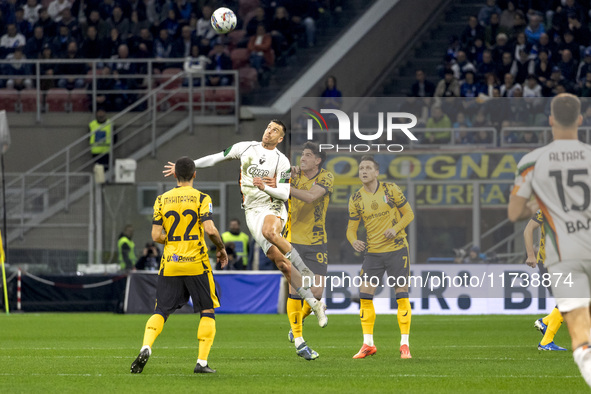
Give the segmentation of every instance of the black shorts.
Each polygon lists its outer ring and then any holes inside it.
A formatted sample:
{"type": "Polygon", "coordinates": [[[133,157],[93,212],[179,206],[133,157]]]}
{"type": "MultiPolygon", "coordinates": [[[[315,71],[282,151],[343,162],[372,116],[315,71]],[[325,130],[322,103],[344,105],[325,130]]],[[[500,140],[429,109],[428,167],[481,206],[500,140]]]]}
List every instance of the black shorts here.
{"type": "Polygon", "coordinates": [[[194,312],[199,312],[203,310],[216,308],[220,305],[212,273],[208,271],[200,275],[188,276],[165,276],[159,275],[157,283],[157,296],[155,310],[170,315],[189,301],[191,296],[194,312]]]}
{"type": "Polygon", "coordinates": [[[327,253],[328,249],[326,243],[319,245],[312,245],[292,244],[292,245],[298,253],[307,267],[316,275],[326,276],[327,272],[327,253]]]}
{"type": "Polygon", "coordinates": [[[408,278],[410,273],[410,268],[408,248],[407,246],[395,251],[383,253],[367,253],[364,258],[360,275],[363,277],[365,274],[368,278],[377,277],[380,282],[385,272],[386,273],[393,278],[403,277],[408,278]]]}

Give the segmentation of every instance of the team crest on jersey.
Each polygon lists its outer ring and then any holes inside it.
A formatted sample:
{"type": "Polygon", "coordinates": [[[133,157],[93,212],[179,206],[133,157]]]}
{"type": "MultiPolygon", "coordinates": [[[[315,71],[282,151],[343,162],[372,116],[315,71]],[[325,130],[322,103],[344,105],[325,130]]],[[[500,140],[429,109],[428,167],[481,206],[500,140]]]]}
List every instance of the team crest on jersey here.
{"type": "Polygon", "coordinates": [[[259,164],[263,165],[262,164],[266,161],[266,159],[264,156],[259,159],[259,164]]]}
{"type": "Polygon", "coordinates": [[[378,209],[378,204],[375,200],[373,201],[372,201],[371,205],[371,209],[376,210],[378,209]]]}

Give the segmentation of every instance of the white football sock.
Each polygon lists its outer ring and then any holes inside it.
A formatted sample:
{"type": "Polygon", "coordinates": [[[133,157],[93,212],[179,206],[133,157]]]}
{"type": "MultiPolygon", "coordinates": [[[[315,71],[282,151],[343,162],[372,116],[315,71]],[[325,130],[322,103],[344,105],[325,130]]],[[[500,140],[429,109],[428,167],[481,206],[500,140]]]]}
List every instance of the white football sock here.
{"type": "Polygon", "coordinates": [[[207,360],[203,360],[199,359],[197,360],[197,364],[198,364],[203,367],[207,366],[207,360]]]}
{"type": "Polygon", "coordinates": [[[151,355],[151,350],[150,346],[146,345],[144,345],[140,350],[140,352],[144,350],[144,349],[148,349],[150,357],[151,355]]]}
{"type": "Polygon", "coordinates": [[[400,346],[406,345],[409,346],[409,334],[401,334],[401,337],[400,346]]]}
{"type": "Polygon", "coordinates": [[[373,334],[364,334],[363,333],[364,341],[363,343],[369,346],[374,346],[373,338],[373,334]]]}
{"type": "Polygon", "coordinates": [[[296,349],[299,348],[300,345],[305,342],[303,338],[304,337],[296,337],[298,338],[294,338],[294,342],[296,349]]]}

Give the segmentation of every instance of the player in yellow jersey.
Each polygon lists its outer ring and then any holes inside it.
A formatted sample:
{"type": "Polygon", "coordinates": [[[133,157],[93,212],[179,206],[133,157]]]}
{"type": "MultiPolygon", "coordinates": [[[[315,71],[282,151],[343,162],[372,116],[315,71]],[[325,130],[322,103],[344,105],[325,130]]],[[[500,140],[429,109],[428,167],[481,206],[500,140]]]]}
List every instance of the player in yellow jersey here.
{"type": "MultiPolygon", "coordinates": [[[[544,265],[545,253],[545,231],[543,226],[544,218],[542,211],[538,210],[528,223],[524,231],[524,237],[527,254],[526,264],[534,269],[537,265],[542,276],[548,272],[544,265]],[[540,227],[541,235],[537,257],[533,247],[533,232],[540,227]]],[[[540,331],[543,335],[542,341],[538,345],[538,350],[563,351],[568,350],[557,345],[553,341],[555,335],[563,322],[563,318],[556,306],[549,315],[539,319],[534,322],[534,327],[540,331]]],[[[551,291],[551,287],[548,289],[551,291]]]]}
{"type": "MultiPolygon", "coordinates": [[[[314,277],[311,289],[314,296],[317,300],[321,299],[324,288],[324,281],[327,271],[327,237],[325,229],[326,212],[333,187],[334,175],[321,167],[326,158],[326,153],[319,150],[318,145],[308,141],[303,147],[302,154],[299,167],[292,167],[290,208],[289,233],[292,245],[299,253],[306,266],[314,273],[314,277]]],[[[301,298],[290,285],[290,293],[287,303],[287,311],[291,328],[288,335],[289,340],[295,344],[298,355],[308,360],[312,360],[318,357],[318,353],[308,347],[303,338],[303,320],[313,311],[307,302],[303,306],[301,298]]]]}
{"type": "Polygon", "coordinates": [[[220,306],[209,261],[204,235],[205,232],[217,248],[216,255],[223,268],[227,264],[228,260],[221,237],[212,220],[212,202],[209,196],[192,187],[195,176],[195,163],[186,156],[176,160],[174,176],[177,180],[177,187],[159,196],[154,205],[152,236],[154,241],[165,245],[158,277],[155,311],[146,324],[142,348],[138,356],[131,366],[131,373],[141,373],[151,354],[151,347],[163,328],[168,316],[188,302],[192,298],[194,311],[201,314],[197,337],[199,343],[198,358],[194,373],[212,373],[217,372],[208,366],[207,359],[216,333],[214,309],[220,306]]]}
{"type": "Polygon", "coordinates": [[[373,339],[373,330],[376,316],[373,301],[376,279],[381,279],[386,271],[391,278],[405,277],[404,287],[396,287],[395,292],[398,305],[397,318],[401,334],[400,351],[401,358],[406,359],[411,358],[409,347],[409,335],[411,319],[411,310],[408,291],[408,279],[410,271],[409,253],[405,229],[415,217],[413,211],[399,187],[394,183],[378,182],[379,165],[372,156],[362,156],[359,166],[359,177],[363,186],[349,198],[349,219],[347,231],[347,239],[356,251],[361,252],[367,249],[362,265],[361,276],[364,281],[360,291],[360,315],[364,341],[360,351],[352,357],[359,360],[377,352],[373,339]],[[362,220],[367,231],[367,244],[357,238],[357,229],[362,220]]]}

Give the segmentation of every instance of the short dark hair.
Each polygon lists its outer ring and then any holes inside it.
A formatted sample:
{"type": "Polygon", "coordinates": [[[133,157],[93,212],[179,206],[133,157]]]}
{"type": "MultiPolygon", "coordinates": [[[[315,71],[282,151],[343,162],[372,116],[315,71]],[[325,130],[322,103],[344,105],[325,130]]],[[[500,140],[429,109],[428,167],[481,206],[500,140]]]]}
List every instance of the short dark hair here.
{"type": "Polygon", "coordinates": [[[186,182],[191,180],[195,171],[195,164],[193,160],[186,156],[179,158],[175,163],[175,174],[178,180],[182,182],[186,182]]]}
{"type": "Polygon", "coordinates": [[[373,163],[375,167],[375,169],[379,171],[380,167],[378,162],[375,160],[373,155],[363,155],[360,160],[359,163],[360,163],[364,161],[369,161],[373,163]]]}
{"type": "Polygon", "coordinates": [[[233,218],[231,219],[230,219],[229,223],[233,222],[237,222],[240,226],[241,223],[239,219],[237,218],[233,218]]]}
{"type": "Polygon", "coordinates": [[[581,103],[578,97],[571,94],[566,93],[553,97],[551,104],[551,113],[554,119],[560,126],[567,127],[575,126],[579,118],[581,109],[581,103]]]}
{"type": "Polygon", "coordinates": [[[275,123],[281,126],[283,131],[283,136],[285,136],[287,130],[285,124],[281,121],[277,119],[273,119],[269,122],[271,123],[275,123]]]}
{"type": "Polygon", "coordinates": [[[309,149],[313,153],[316,158],[320,158],[321,160],[320,165],[319,163],[319,168],[321,168],[323,164],[327,157],[326,152],[320,150],[318,144],[308,141],[303,145],[303,149],[301,150],[309,149]]]}

